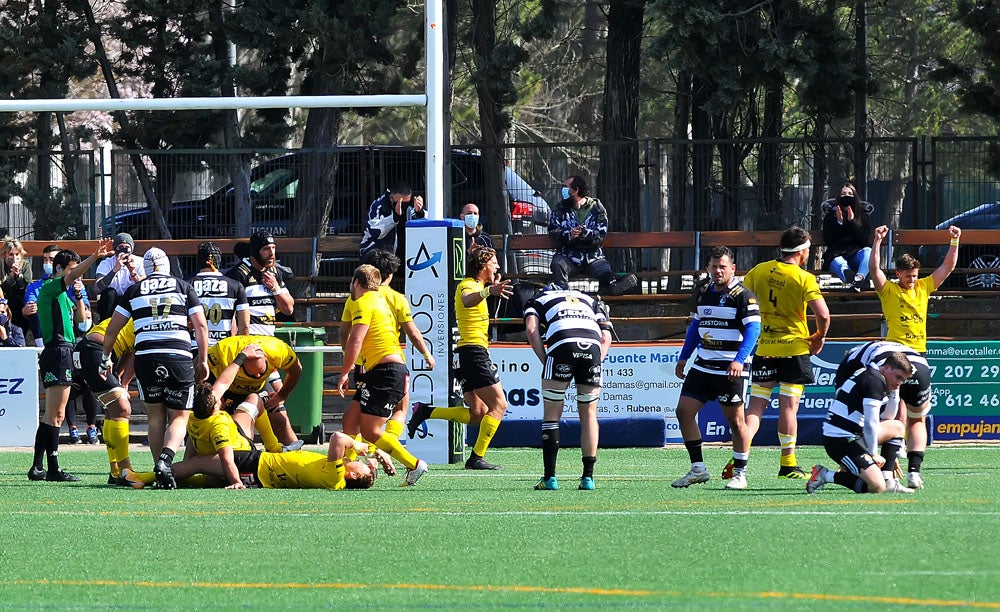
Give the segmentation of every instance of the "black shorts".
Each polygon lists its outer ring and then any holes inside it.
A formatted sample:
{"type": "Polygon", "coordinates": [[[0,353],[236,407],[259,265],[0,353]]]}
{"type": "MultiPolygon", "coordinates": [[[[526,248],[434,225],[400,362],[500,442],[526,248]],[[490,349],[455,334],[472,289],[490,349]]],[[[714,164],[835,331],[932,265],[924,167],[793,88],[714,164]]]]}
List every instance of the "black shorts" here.
{"type": "Polygon", "coordinates": [[[255,449],[253,450],[233,450],[234,462],[237,469],[240,474],[256,474],[258,468],[261,451],[255,449]]]}
{"type": "Polygon", "coordinates": [[[73,345],[67,342],[60,342],[45,345],[39,357],[39,369],[41,374],[43,388],[48,388],[54,386],[71,386],[73,378],[73,345]]]}
{"type": "Polygon", "coordinates": [[[471,392],[477,389],[489,387],[500,382],[496,366],[492,362],[487,349],[479,346],[463,346],[456,349],[456,353],[458,357],[459,366],[455,373],[456,378],[460,381],[463,393],[471,392]]]}
{"type": "Polygon", "coordinates": [[[73,354],[74,366],[95,395],[100,395],[122,386],[113,370],[108,372],[107,378],[101,376],[99,372],[102,363],[103,351],[102,345],[91,340],[84,339],[77,343],[73,354]]]}
{"type": "Polygon", "coordinates": [[[181,410],[190,410],[193,402],[194,378],[194,366],[191,358],[182,354],[148,354],[135,356],[135,375],[140,397],[146,404],[164,404],[168,409],[181,410]]]}
{"type": "Polygon", "coordinates": [[[721,405],[736,405],[743,404],[746,400],[748,377],[744,376],[736,380],[731,380],[727,373],[710,373],[691,368],[688,372],[679,395],[690,397],[704,404],[716,399],[721,405]]]}
{"type": "Polygon", "coordinates": [[[575,381],[575,383],[597,387],[601,387],[601,345],[596,342],[589,341],[585,342],[567,342],[553,348],[547,353],[542,376],[543,380],[552,380],[563,382],[575,381]]]}
{"type": "Polygon", "coordinates": [[[910,407],[915,408],[922,406],[930,399],[931,389],[931,379],[929,367],[923,363],[917,362],[911,362],[915,371],[913,375],[902,384],[899,389],[900,398],[910,407]]]}
{"type": "Polygon", "coordinates": [[[360,396],[359,400],[361,413],[383,418],[389,418],[398,403],[405,396],[409,382],[409,374],[405,364],[387,363],[378,365],[366,372],[364,385],[359,391],[360,396]]]}
{"type": "Polygon", "coordinates": [[[752,382],[757,383],[782,383],[807,385],[814,383],[810,354],[788,357],[766,357],[758,356],[754,357],[752,372],[752,382]]]}
{"type": "Polygon", "coordinates": [[[876,465],[873,458],[857,440],[847,438],[823,436],[825,450],[830,457],[840,465],[853,474],[857,475],[872,465],[876,465]]]}

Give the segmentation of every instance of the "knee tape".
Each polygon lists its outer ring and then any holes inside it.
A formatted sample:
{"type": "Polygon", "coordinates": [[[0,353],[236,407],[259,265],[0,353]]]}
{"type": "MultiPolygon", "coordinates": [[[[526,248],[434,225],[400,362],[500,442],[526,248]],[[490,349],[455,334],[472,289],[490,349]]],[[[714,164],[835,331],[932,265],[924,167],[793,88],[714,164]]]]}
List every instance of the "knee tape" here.
{"type": "Polygon", "coordinates": [[[577,398],[578,403],[589,403],[597,401],[600,396],[598,391],[594,393],[578,393],[577,398]]]}
{"type": "Polygon", "coordinates": [[[542,394],[543,400],[555,402],[563,402],[565,395],[565,389],[560,390],[554,389],[543,389],[542,394]]]}
{"type": "Polygon", "coordinates": [[[754,397],[769,401],[772,393],[772,389],[763,386],[758,384],[752,384],[750,389],[751,393],[750,392],[751,397],[754,397]]]}
{"type": "Polygon", "coordinates": [[[798,398],[802,396],[804,391],[804,385],[800,384],[786,383],[779,383],[779,395],[798,398]]]}
{"type": "Polygon", "coordinates": [[[930,402],[925,402],[922,406],[918,407],[915,411],[909,404],[906,404],[907,417],[917,419],[925,417],[930,411],[930,402]]]}
{"type": "Polygon", "coordinates": [[[240,411],[246,413],[250,416],[252,420],[256,420],[257,416],[261,413],[256,403],[250,402],[242,402],[236,407],[234,411],[240,411]]]}
{"type": "Polygon", "coordinates": [[[116,387],[97,396],[97,399],[105,410],[117,402],[121,398],[128,402],[129,398],[128,391],[121,387],[116,387]]]}

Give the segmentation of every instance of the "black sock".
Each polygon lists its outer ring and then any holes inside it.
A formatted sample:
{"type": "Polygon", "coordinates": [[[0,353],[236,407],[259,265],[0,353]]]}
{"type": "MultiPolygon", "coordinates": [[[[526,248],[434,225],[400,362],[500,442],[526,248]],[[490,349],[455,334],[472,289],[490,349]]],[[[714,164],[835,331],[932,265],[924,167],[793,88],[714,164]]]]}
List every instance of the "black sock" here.
{"type": "Polygon", "coordinates": [[[733,458],[733,466],[734,470],[743,468],[747,468],[746,467],[748,463],[748,459],[741,459],[733,458]]]}
{"type": "Polygon", "coordinates": [[[833,482],[836,484],[855,491],[857,493],[866,493],[868,490],[868,484],[862,479],[849,472],[835,471],[833,482]]]}
{"type": "Polygon", "coordinates": [[[175,456],[175,451],[169,448],[164,447],[159,455],[158,460],[162,460],[168,465],[172,464],[172,462],[175,456]]]}
{"type": "Polygon", "coordinates": [[[883,471],[888,472],[892,472],[893,471],[898,454],[903,445],[903,438],[892,438],[882,444],[881,453],[885,460],[883,471]]]}
{"type": "Polygon", "coordinates": [[[582,476],[593,478],[594,467],[596,463],[596,456],[583,456],[582,459],[583,467],[583,471],[582,476]]]}
{"type": "Polygon", "coordinates": [[[34,445],[33,468],[44,469],[43,458],[46,454],[47,442],[47,430],[45,429],[46,425],[43,423],[39,423],[36,433],[34,445]]]}
{"type": "Polygon", "coordinates": [[[703,441],[700,437],[698,440],[686,441],[684,443],[689,455],[691,463],[696,463],[704,461],[703,457],[702,446],[703,441]]]}
{"type": "Polygon", "coordinates": [[[907,451],[908,467],[908,472],[915,472],[920,473],[922,462],[924,458],[924,451],[907,451]]]}
{"type": "Polygon", "coordinates": [[[543,458],[544,478],[548,479],[555,476],[556,472],[556,465],[560,442],[560,430],[558,421],[543,421],[541,428],[543,458]]]}
{"type": "Polygon", "coordinates": [[[47,428],[46,453],[46,457],[48,465],[48,473],[55,473],[59,471],[58,452],[60,428],[45,424],[41,426],[47,428]]]}

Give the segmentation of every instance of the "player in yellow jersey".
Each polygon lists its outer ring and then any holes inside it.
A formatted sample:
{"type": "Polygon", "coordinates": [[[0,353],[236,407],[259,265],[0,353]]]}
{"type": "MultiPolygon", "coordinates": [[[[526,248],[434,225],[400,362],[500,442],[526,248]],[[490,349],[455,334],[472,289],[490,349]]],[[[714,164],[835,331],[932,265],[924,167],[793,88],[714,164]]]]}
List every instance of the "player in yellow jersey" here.
{"type": "Polygon", "coordinates": [[[232,382],[222,396],[223,410],[232,415],[245,434],[252,438],[255,424],[268,451],[279,452],[283,444],[287,451],[302,447],[302,441],[297,439],[286,418],[282,417],[275,420],[274,416],[297,385],[303,371],[301,363],[293,349],[281,339],[271,336],[252,336],[238,335],[224,338],[211,347],[208,352],[208,363],[211,374],[217,377],[241,353],[249,346],[254,347],[244,363],[237,371],[232,382]],[[279,370],[285,373],[285,379],[274,394],[267,395],[263,393],[270,374],[279,370]]]}
{"type": "Polygon", "coordinates": [[[103,341],[110,317],[95,325],[75,346],[73,356],[74,368],[80,372],[90,390],[104,408],[105,414],[103,434],[110,465],[109,485],[127,485],[121,477],[121,469],[131,468],[129,448],[131,405],[127,388],[134,373],[132,362],[135,339],[133,319],[128,320],[116,337],[112,352],[117,365],[102,362],[103,341]]]}
{"type": "MultiPolygon", "coordinates": [[[[406,297],[389,286],[393,276],[400,266],[400,259],[394,253],[379,249],[375,249],[366,253],[365,262],[378,269],[382,279],[378,292],[387,303],[395,319],[397,328],[402,330],[426,363],[426,370],[435,368],[436,363],[420,332],[413,319],[409,303],[406,297]]],[[[355,375],[356,393],[343,414],[342,429],[348,435],[356,438],[360,433],[360,399],[364,383],[363,372],[360,364],[356,364],[355,375]]],[[[385,425],[386,430],[399,438],[403,432],[409,395],[407,388],[403,399],[397,404],[385,425]]],[[[349,297],[342,313],[340,332],[341,346],[345,346],[350,333],[352,319],[355,313],[355,300],[349,297]]],[[[376,455],[385,472],[391,476],[395,474],[395,469],[388,455],[379,450],[376,455]]]]}
{"type": "MultiPolygon", "coordinates": [[[[804,385],[814,383],[809,355],[820,353],[830,326],[829,311],[814,275],[803,269],[808,260],[811,243],[809,233],[798,227],[791,227],[782,234],[780,242],[780,257],[757,265],[748,272],[742,283],[758,297],[762,326],[752,370],[751,399],[745,416],[750,441],[756,435],[775,386],[779,389],[778,435],[781,448],[779,478],[803,479],[809,476],[798,466],[795,451],[797,435],[797,412],[804,385]],[[810,335],[807,316],[807,307],[815,317],[816,331],[810,335]]],[[[723,478],[732,477],[728,464],[723,471],[723,478]]]]}
{"type": "MultiPolygon", "coordinates": [[[[254,354],[257,347],[251,344],[236,356],[233,362],[224,369],[213,384],[201,383],[196,385],[192,416],[188,424],[188,445],[184,460],[173,464],[172,469],[175,478],[190,485],[197,473],[209,477],[201,483],[210,486],[218,484],[228,489],[244,489],[242,474],[254,474],[264,488],[323,488],[328,489],[369,488],[375,479],[370,465],[354,461],[345,465],[344,454],[347,449],[363,452],[367,450],[366,444],[356,449],[354,440],[338,432],[331,438],[327,455],[308,451],[293,451],[281,453],[259,452],[241,432],[231,416],[222,410],[222,398],[236,374],[254,354]]],[[[127,469],[123,472],[130,486],[141,489],[157,480],[153,472],[137,473],[127,469]]]]}
{"type": "Polygon", "coordinates": [[[436,408],[423,403],[415,403],[413,415],[408,425],[408,434],[411,439],[420,425],[430,417],[479,426],[478,437],[464,468],[476,470],[501,469],[483,458],[507,409],[507,402],[497,372],[488,352],[489,313],[486,299],[491,295],[507,298],[513,293],[509,280],[499,280],[499,266],[494,248],[478,247],[469,252],[466,263],[466,276],[458,285],[455,296],[455,309],[459,335],[457,350],[459,365],[455,375],[461,382],[465,402],[468,406],[436,408]]]}
{"type": "MultiPolygon", "coordinates": [[[[870,275],[882,306],[888,330],[886,340],[898,342],[924,355],[926,354],[926,326],[929,295],[942,285],[957,265],[961,229],[955,226],[949,227],[950,245],[943,262],[929,277],[919,278],[920,262],[907,253],[895,259],[897,283],[889,282],[881,268],[879,251],[889,230],[885,225],[874,230],[872,257],[869,262],[870,275]]],[[[900,399],[905,403],[907,414],[906,426],[907,433],[908,487],[913,488],[924,488],[920,471],[927,443],[926,417],[930,410],[930,372],[926,365],[915,361],[914,373],[899,389],[900,399]]]]}
{"type": "Polygon", "coordinates": [[[396,321],[386,302],[378,292],[382,276],[374,266],[363,264],[355,270],[351,283],[351,297],[356,301],[349,334],[344,346],[343,365],[337,387],[339,394],[344,397],[349,384],[349,375],[358,359],[365,371],[365,383],[360,395],[360,431],[363,437],[404,465],[408,470],[402,486],[413,486],[427,470],[427,463],[414,457],[399,441],[399,437],[385,427],[387,420],[407,391],[409,375],[400,350],[396,321]]]}

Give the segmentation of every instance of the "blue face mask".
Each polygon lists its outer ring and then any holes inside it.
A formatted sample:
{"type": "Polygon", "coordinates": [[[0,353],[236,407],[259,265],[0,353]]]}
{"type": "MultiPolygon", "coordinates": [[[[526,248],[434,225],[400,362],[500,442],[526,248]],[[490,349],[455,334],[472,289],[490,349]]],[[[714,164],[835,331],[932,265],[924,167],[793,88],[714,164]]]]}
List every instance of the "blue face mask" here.
{"type": "Polygon", "coordinates": [[[467,213],[464,218],[465,226],[469,229],[476,229],[479,223],[479,215],[472,213],[467,213]]]}
{"type": "Polygon", "coordinates": [[[43,263],[42,268],[44,273],[48,276],[52,276],[53,272],[53,264],[51,263],[43,263]]]}
{"type": "Polygon", "coordinates": [[[563,186],[561,190],[561,196],[563,200],[568,199],[570,196],[570,188],[566,186],[563,186]]]}

